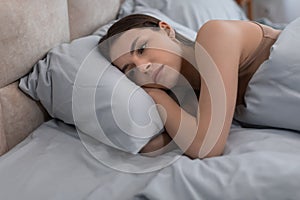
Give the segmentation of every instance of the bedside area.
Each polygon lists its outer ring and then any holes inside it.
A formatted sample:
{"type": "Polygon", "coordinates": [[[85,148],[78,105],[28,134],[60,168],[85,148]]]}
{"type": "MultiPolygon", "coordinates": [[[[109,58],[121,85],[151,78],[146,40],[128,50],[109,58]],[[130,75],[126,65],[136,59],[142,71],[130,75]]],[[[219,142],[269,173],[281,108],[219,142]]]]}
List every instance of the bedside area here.
{"type": "Polygon", "coordinates": [[[247,15],[247,17],[251,20],[253,20],[253,4],[252,0],[236,0],[236,1],[243,9],[247,15]]]}

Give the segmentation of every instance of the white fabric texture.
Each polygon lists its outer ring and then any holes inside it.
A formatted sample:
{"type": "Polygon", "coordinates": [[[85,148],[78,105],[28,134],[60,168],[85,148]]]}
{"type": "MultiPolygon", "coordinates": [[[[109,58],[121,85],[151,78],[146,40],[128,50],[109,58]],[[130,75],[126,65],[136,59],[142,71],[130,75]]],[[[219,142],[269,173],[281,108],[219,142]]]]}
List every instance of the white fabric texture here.
{"type": "Polygon", "coordinates": [[[124,74],[109,64],[107,60],[103,58],[98,50],[97,46],[100,36],[94,35],[73,40],[70,44],[66,43],[58,46],[49,51],[45,58],[39,61],[33,68],[32,72],[20,80],[19,87],[26,93],[35,99],[41,102],[51,116],[59,119],[69,124],[74,124],[82,134],[86,134],[106,144],[131,153],[137,153],[149,140],[163,129],[163,125],[157,111],[151,98],[145,91],[134,84],[124,76],[124,74]]]}
{"type": "MultiPolygon", "coordinates": [[[[293,200],[299,200],[300,196],[299,184],[300,174],[300,134],[283,130],[242,128],[236,125],[232,126],[226,147],[224,156],[211,158],[202,160],[198,159],[193,160],[183,156],[174,163],[160,170],[141,174],[124,173],[107,166],[93,157],[85,148],[79,140],[76,130],[73,126],[68,126],[56,120],[51,120],[40,127],[21,143],[0,158],[0,193],[2,199],[23,199],[38,200],[42,199],[61,200],[80,200],[84,199],[91,200],[97,199],[110,200],[137,200],[202,199],[206,200],[217,199],[239,199],[248,200],[259,199],[263,200],[267,199],[278,200],[286,199],[293,200]]],[[[138,165],[131,165],[128,159],[123,158],[123,164],[129,168],[138,168],[143,169],[149,162],[142,162],[138,165]]],[[[115,156],[111,147],[99,144],[103,147],[103,152],[108,156],[115,156]]],[[[156,163],[159,157],[151,159],[151,163],[156,163]]]]}

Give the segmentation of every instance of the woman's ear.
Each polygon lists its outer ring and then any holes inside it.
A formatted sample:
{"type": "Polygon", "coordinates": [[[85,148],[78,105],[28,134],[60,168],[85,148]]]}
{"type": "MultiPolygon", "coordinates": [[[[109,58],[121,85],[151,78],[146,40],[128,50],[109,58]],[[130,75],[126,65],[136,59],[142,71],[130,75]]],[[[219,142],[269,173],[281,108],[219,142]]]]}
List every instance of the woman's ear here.
{"type": "Polygon", "coordinates": [[[175,30],[167,23],[163,21],[160,21],[159,23],[159,27],[165,31],[166,31],[168,35],[171,39],[175,39],[175,30]]]}

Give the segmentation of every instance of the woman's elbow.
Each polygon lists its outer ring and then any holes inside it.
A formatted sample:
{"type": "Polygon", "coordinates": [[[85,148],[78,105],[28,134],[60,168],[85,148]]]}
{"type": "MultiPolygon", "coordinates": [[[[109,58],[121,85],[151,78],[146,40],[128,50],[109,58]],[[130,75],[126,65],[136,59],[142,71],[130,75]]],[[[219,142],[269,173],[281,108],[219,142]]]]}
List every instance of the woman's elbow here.
{"type": "Polygon", "coordinates": [[[190,148],[183,154],[185,155],[192,159],[203,159],[207,158],[216,157],[223,155],[224,149],[221,149],[213,148],[209,153],[205,154],[200,153],[200,148],[197,148],[197,150],[194,150],[190,148]]]}

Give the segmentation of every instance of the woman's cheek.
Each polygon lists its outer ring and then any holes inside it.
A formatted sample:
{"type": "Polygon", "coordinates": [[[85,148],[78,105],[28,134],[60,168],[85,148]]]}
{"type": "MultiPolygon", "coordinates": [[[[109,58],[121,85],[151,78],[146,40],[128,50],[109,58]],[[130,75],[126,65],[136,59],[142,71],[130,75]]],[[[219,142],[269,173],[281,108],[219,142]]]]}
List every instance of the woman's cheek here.
{"type": "Polygon", "coordinates": [[[153,84],[154,82],[153,83],[152,78],[146,75],[139,74],[135,76],[133,82],[134,82],[138,85],[141,86],[149,84],[153,84]]]}

